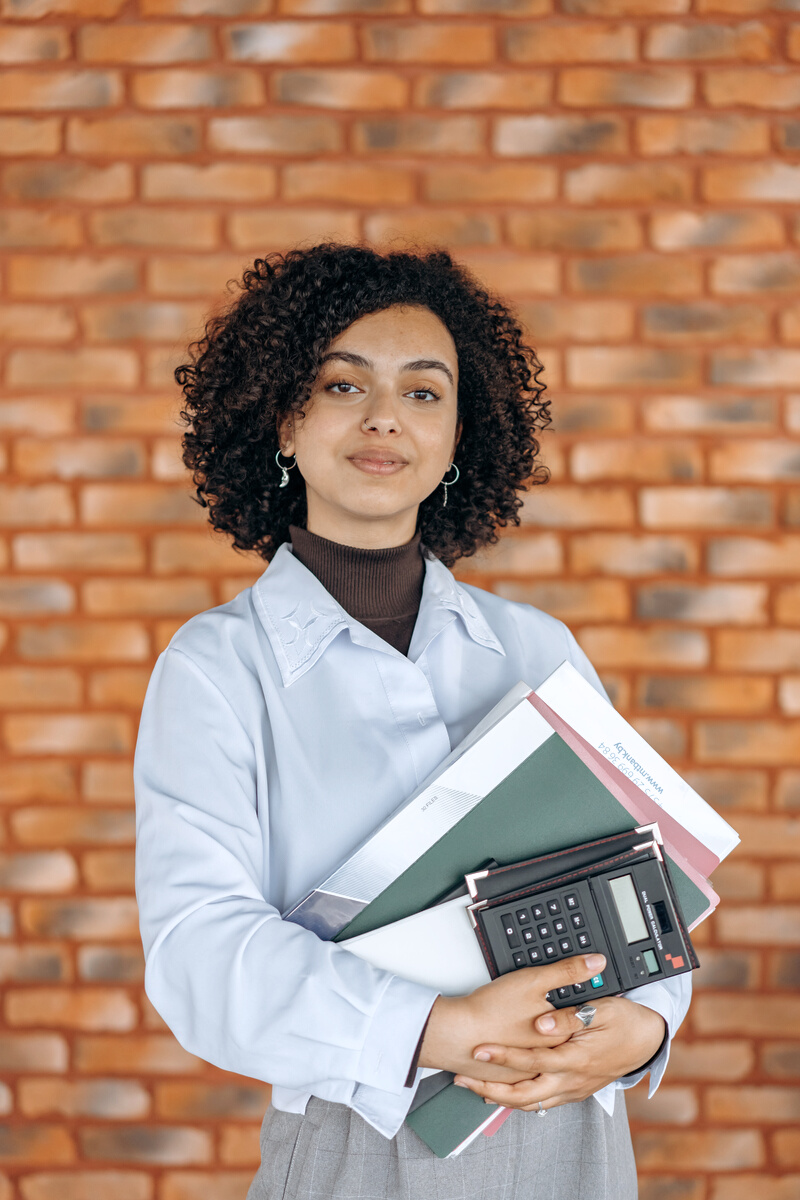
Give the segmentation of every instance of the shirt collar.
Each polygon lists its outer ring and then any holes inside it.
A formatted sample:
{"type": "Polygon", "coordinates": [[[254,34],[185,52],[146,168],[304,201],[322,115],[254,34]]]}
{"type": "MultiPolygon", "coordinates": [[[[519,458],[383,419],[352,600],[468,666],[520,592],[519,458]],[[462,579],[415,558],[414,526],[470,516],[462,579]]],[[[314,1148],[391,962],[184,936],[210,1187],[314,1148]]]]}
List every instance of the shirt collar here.
{"type": "MultiPolygon", "coordinates": [[[[347,613],[318,580],[293,554],[287,541],[280,545],[271,562],[252,588],[256,610],[275,654],[284,686],[288,686],[313,666],[340,631],[347,628],[353,641],[395,655],[400,653],[347,613]]],[[[457,614],[471,640],[505,655],[503,647],[468,592],[457,583],[450,570],[438,560],[426,558],[422,597],[412,644],[416,650],[418,630],[423,634],[424,645],[419,647],[419,654],[452,618],[441,619],[449,612],[457,614]]]]}

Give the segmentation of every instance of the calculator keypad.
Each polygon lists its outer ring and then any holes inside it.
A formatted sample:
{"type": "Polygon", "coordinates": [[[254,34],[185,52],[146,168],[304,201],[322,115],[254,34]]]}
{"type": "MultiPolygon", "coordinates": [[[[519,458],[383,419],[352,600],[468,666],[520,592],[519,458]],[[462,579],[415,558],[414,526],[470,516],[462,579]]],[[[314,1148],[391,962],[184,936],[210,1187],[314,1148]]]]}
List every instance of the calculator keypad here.
{"type": "MultiPolygon", "coordinates": [[[[527,967],[569,956],[591,947],[586,918],[580,910],[578,894],[570,893],[560,899],[553,897],[543,903],[535,903],[501,915],[501,920],[515,968],[527,967]]],[[[557,994],[560,999],[587,994],[588,983],[581,983],[557,989],[557,994]]]]}

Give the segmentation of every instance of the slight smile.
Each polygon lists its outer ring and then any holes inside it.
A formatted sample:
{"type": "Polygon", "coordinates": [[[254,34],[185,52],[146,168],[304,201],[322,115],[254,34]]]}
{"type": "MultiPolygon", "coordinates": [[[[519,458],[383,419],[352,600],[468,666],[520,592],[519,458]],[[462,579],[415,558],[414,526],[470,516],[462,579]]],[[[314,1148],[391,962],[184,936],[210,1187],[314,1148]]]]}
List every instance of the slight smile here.
{"type": "Polygon", "coordinates": [[[358,469],[368,474],[384,476],[394,474],[407,465],[407,460],[399,456],[390,457],[380,452],[371,452],[350,456],[348,460],[358,469]]]}

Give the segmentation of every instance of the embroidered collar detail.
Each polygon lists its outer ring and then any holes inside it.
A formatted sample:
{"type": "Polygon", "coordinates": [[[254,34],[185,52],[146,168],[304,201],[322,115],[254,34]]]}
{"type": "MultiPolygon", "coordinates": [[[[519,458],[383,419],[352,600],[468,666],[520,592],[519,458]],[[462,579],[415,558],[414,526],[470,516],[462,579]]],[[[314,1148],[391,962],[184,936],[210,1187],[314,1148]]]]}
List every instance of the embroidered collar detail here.
{"type": "MultiPolygon", "coordinates": [[[[342,629],[349,629],[353,641],[396,656],[400,653],[347,613],[316,578],[293,554],[288,543],[283,543],[276,552],[270,564],[253,586],[252,591],[256,610],[274,651],[284,685],[288,686],[312,666],[342,629]]],[[[451,618],[441,622],[445,610],[460,616],[467,634],[478,643],[505,655],[503,647],[470,595],[457,583],[449,569],[439,561],[426,558],[423,591],[412,646],[417,642],[417,630],[422,631],[426,646],[451,618]]]]}

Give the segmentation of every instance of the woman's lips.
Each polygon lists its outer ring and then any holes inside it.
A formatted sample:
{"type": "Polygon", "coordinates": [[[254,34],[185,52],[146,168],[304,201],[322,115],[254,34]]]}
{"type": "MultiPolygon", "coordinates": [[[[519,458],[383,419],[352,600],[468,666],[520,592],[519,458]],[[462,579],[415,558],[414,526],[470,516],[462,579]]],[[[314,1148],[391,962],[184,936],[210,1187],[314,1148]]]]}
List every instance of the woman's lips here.
{"type": "Polygon", "coordinates": [[[407,465],[406,461],[367,457],[352,457],[348,460],[357,468],[365,473],[382,476],[387,476],[398,472],[407,465]]]}

